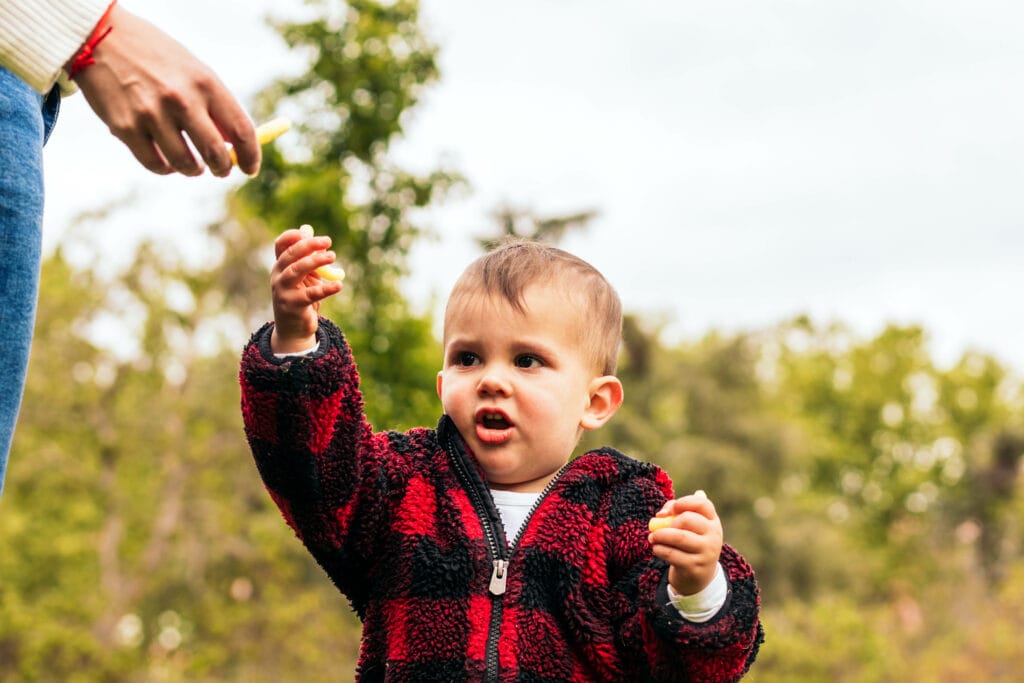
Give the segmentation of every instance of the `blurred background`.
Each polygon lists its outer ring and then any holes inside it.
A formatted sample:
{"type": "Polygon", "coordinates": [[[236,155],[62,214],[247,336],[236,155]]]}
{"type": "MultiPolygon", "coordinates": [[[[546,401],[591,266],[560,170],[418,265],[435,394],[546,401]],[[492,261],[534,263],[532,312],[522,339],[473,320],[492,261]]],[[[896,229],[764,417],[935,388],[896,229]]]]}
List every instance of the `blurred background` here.
{"type": "Polygon", "coordinates": [[[440,309],[454,277],[491,240],[510,233],[553,241],[596,264],[620,291],[628,313],[620,370],[628,400],[614,421],[581,446],[608,444],[667,468],[680,492],[707,489],[724,520],[727,538],[759,571],[767,639],[748,681],[1012,681],[1024,665],[1016,637],[1024,623],[1024,569],[1018,472],[1024,448],[1024,334],[1013,292],[1023,289],[1024,209],[1013,196],[1021,178],[1024,52],[1017,37],[1024,9],[1008,2],[738,2],[696,3],[529,1],[502,8],[462,0],[126,2],[209,63],[260,120],[287,115],[294,129],[264,150],[264,170],[254,179],[150,177],[90,113],[81,96],[68,98],[47,149],[47,252],[29,382],[0,508],[0,681],[271,681],[351,678],[358,650],[359,622],[271,505],[248,455],[238,409],[237,356],[249,333],[270,316],[268,274],[276,234],[305,222],[331,237],[349,276],[346,289],[324,312],[344,326],[359,361],[371,421],[383,428],[435,423],[440,309]]]}

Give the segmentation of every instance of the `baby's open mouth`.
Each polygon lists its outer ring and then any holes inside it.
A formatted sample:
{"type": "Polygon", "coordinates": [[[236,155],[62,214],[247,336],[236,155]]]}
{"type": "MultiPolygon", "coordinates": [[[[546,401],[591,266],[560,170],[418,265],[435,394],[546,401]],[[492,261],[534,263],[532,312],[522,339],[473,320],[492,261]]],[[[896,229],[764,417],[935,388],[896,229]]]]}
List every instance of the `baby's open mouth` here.
{"type": "Polygon", "coordinates": [[[480,424],[487,429],[508,429],[511,425],[510,421],[503,415],[499,413],[483,413],[480,417],[480,424]]]}
{"type": "Polygon", "coordinates": [[[501,410],[484,408],[477,411],[475,415],[476,429],[476,436],[482,443],[496,446],[508,442],[512,437],[514,429],[514,424],[501,410]]]}

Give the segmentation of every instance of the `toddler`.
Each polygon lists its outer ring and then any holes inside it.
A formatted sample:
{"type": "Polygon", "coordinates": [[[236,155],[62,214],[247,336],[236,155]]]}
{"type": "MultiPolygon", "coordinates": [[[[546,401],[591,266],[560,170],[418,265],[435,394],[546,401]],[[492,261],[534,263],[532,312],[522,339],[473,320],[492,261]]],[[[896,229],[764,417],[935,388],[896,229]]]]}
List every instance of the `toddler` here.
{"type": "Polygon", "coordinates": [[[472,263],[453,287],[444,315],[443,364],[436,381],[443,412],[436,428],[375,432],[365,418],[356,367],[341,330],[318,313],[318,302],[340,291],[343,283],[317,278],[315,270],[334,261],[329,239],[304,230],[286,230],[275,242],[277,258],[271,277],[274,320],[255,333],[243,354],[240,379],[246,435],[267,490],[294,531],[352,605],[364,626],[357,681],[735,681],[748,670],[763,639],[757,586],[750,565],[726,543],[713,503],[703,495],[675,496],[666,472],[607,447],[572,457],[583,431],[597,429],[611,419],[623,400],[623,386],[614,375],[621,337],[621,303],[606,279],[588,263],[559,249],[528,241],[509,242],[472,263]],[[667,527],[649,531],[651,517],[667,518],[667,527]]]}

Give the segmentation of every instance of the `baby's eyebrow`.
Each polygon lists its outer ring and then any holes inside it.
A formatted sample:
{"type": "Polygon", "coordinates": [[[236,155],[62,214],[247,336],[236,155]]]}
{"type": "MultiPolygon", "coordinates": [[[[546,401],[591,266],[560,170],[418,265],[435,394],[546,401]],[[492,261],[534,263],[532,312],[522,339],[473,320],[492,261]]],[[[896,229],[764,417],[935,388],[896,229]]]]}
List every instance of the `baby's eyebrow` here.
{"type": "Polygon", "coordinates": [[[469,347],[475,347],[479,346],[479,341],[474,338],[469,338],[462,336],[464,337],[454,337],[449,339],[445,344],[445,348],[449,350],[462,349],[469,347]]]}

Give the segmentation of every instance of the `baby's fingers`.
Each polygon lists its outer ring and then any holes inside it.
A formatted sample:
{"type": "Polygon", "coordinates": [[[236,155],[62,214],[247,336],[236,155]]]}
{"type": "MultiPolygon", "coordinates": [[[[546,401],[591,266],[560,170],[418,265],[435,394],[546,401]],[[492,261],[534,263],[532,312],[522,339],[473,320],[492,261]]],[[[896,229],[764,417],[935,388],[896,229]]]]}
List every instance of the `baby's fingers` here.
{"type": "Polygon", "coordinates": [[[311,227],[303,224],[300,228],[285,230],[275,241],[275,254],[279,261],[284,261],[285,265],[316,251],[322,251],[328,249],[331,245],[331,238],[327,236],[314,236],[311,227]]]}
{"type": "Polygon", "coordinates": [[[331,244],[330,238],[325,236],[319,237],[314,235],[313,227],[305,223],[296,230],[289,230],[282,234],[274,244],[278,255],[278,265],[280,270],[284,271],[293,264],[305,271],[305,264],[300,260],[311,254],[324,257],[316,259],[312,271],[321,280],[340,282],[345,279],[345,270],[339,265],[335,263],[335,253],[325,251],[331,244]]]}
{"type": "Polygon", "coordinates": [[[694,494],[667,501],[654,517],[649,522],[649,531],[654,531],[671,526],[681,526],[672,522],[676,517],[687,512],[696,512],[710,520],[715,519],[717,515],[714,506],[703,490],[697,490],[694,494]]]}
{"type": "Polygon", "coordinates": [[[344,285],[340,282],[325,281],[312,276],[307,276],[298,287],[288,287],[281,285],[272,287],[272,297],[275,311],[283,314],[304,316],[308,315],[307,310],[319,311],[320,304],[323,300],[340,292],[344,285]]]}
{"type": "Polygon", "coordinates": [[[671,543],[652,543],[651,548],[654,555],[673,564],[680,565],[689,562],[697,562],[708,553],[709,545],[701,537],[690,535],[682,535],[678,537],[673,537],[671,543]]]}
{"type": "Polygon", "coordinates": [[[312,286],[322,281],[316,274],[317,269],[332,264],[336,256],[330,251],[316,251],[299,258],[284,266],[280,273],[281,284],[287,287],[296,287],[301,285],[312,286]]]}
{"type": "Polygon", "coordinates": [[[667,542],[680,543],[684,534],[699,536],[705,535],[714,527],[714,522],[701,514],[693,511],[687,511],[678,515],[667,517],[654,517],[649,523],[649,530],[653,536],[657,532],[658,542],[667,542]]]}
{"type": "Polygon", "coordinates": [[[300,229],[288,229],[281,233],[275,240],[274,246],[275,248],[275,257],[279,259],[285,251],[294,244],[305,237],[303,233],[300,229]]]}

